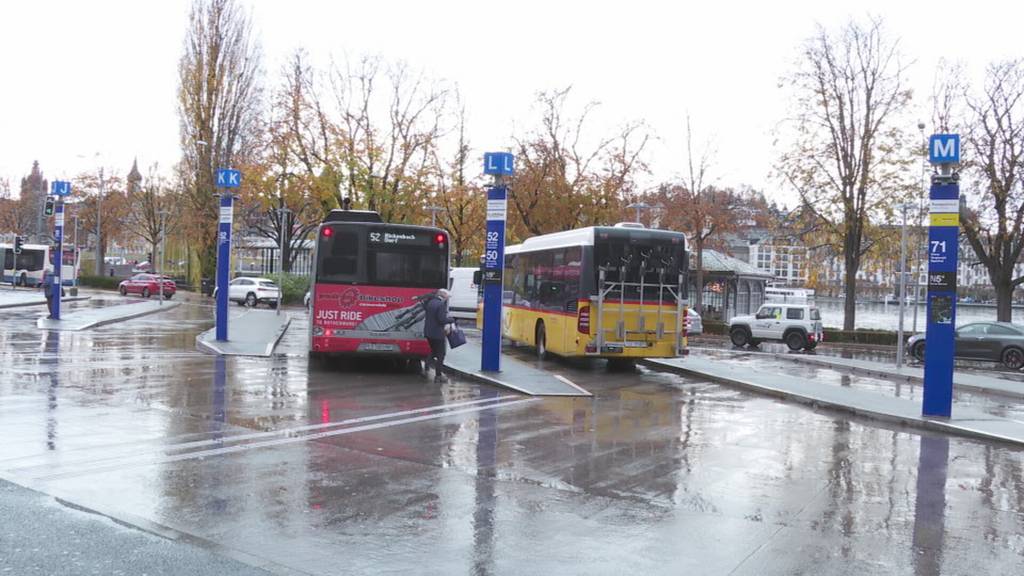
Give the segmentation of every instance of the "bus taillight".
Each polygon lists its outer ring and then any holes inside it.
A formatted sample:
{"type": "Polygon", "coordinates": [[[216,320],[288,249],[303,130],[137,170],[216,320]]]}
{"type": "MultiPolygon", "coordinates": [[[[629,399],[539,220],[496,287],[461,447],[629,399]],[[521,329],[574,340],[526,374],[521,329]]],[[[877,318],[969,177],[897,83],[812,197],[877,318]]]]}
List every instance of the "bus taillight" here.
{"type": "Polygon", "coordinates": [[[333,228],[329,227],[324,227],[322,230],[322,235],[325,237],[331,237],[333,234],[333,228]]]}
{"type": "Polygon", "coordinates": [[[446,238],[444,234],[438,233],[435,237],[435,243],[440,246],[442,246],[445,244],[446,238]]]}
{"type": "Polygon", "coordinates": [[[584,306],[579,309],[578,316],[578,321],[577,328],[579,333],[586,334],[590,333],[590,306],[584,306]]]}

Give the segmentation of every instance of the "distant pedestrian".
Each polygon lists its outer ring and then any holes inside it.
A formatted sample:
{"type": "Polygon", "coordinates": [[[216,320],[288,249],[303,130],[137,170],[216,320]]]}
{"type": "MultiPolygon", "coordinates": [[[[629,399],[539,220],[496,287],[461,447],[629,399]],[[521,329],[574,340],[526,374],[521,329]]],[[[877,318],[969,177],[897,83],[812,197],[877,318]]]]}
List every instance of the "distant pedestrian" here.
{"type": "Polygon", "coordinates": [[[42,286],[47,303],[48,313],[48,318],[52,319],[54,311],[53,303],[54,297],[54,289],[55,277],[51,269],[46,269],[44,272],[42,286]]]}
{"type": "Polygon", "coordinates": [[[449,314],[448,301],[450,294],[446,289],[440,289],[428,299],[425,305],[426,313],[424,324],[424,334],[430,345],[432,362],[435,370],[435,383],[443,383],[447,381],[443,373],[444,360],[446,355],[447,345],[447,332],[454,320],[449,314]]]}

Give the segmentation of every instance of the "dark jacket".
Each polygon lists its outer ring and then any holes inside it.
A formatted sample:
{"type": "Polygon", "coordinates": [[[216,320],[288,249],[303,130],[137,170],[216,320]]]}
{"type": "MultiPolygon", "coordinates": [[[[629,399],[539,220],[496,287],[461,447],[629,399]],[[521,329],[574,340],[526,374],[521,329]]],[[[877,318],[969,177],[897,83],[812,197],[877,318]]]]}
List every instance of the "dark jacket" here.
{"type": "Polygon", "coordinates": [[[55,283],[56,278],[52,271],[45,269],[42,281],[42,286],[47,292],[49,295],[49,291],[55,283]]]}
{"type": "Polygon", "coordinates": [[[424,321],[424,336],[428,339],[443,340],[447,337],[444,331],[444,326],[455,321],[449,315],[447,302],[435,295],[426,302],[426,315],[424,321]]]}

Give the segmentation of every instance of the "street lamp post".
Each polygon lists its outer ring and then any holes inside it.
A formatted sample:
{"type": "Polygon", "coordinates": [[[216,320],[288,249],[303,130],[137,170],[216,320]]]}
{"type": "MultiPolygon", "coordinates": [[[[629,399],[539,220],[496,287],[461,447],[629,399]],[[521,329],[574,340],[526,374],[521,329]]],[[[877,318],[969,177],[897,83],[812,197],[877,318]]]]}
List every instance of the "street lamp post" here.
{"type": "Polygon", "coordinates": [[[900,251],[899,274],[899,312],[898,329],[897,352],[897,368],[902,368],[904,361],[904,342],[903,338],[904,330],[904,312],[906,296],[906,250],[907,236],[906,232],[907,216],[907,210],[914,205],[907,203],[901,204],[902,214],[901,239],[900,251]]]}
{"type": "Polygon", "coordinates": [[[279,215],[279,222],[280,226],[279,233],[280,241],[279,252],[279,271],[278,294],[276,310],[276,314],[280,315],[283,302],[283,293],[284,275],[285,253],[286,236],[289,232],[287,225],[289,219],[288,215],[291,211],[283,205],[276,210],[279,215]]]}
{"type": "Polygon", "coordinates": [[[642,202],[635,202],[628,205],[627,208],[631,208],[636,210],[636,222],[642,223],[641,218],[641,211],[652,208],[652,206],[645,203],[641,201],[642,202]]]}
{"type": "Polygon", "coordinates": [[[439,206],[433,205],[435,206],[429,206],[425,209],[431,213],[431,226],[436,228],[436,216],[438,212],[444,211],[444,208],[439,206]]]}
{"type": "Polygon", "coordinates": [[[164,287],[165,265],[166,239],[166,217],[169,211],[161,210],[156,213],[160,218],[161,225],[160,228],[160,269],[158,279],[159,277],[159,292],[160,304],[162,307],[164,300],[164,287]]]}
{"type": "Polygon", "coordinates": [[[78,210],[77,206],[73,217],[74,225],[74,274],[73,295],[77,296],[78,288],[80,281],[79,277],[80,273],[80,259],[78,231],[78,224],[79,218],[77,214],[78,210]]]}
{"type": "MultiPolygon", "coordinates": [[[[917,331],[917,323],[920,294],[920,270],[922,258],[922,250],[920,244],[920,231],[921,227],[919,224],[918,229],[918,242],[915,242],[914,255],[915,255],[914,276],[914,304],[912,326],[912,330],[916,335],[917,331]]],[[[922,159],[922,181],[921,196],[919,199],[919,217],[923,212],[923,202],[928,193],[928,188],[929,182],[928,173],[927,152],[922,159]]],[[[922,144],[927,148],[927,140],[924,133],[925,125],[923,122],[919,122],[917,126],[919,130],[922,144]]]]}
{"type": "MultiPolygon", "coordinates": [[[[92,155],[93,160],[100,159],[99,176],[99,188],[96,207],[96,222],[95,239],[96,239],[94,272],[98,276],[103,276],[103,267],[104,263],[101,253],[101,246],[102,202],[105,190],[104,168],[102,164],[103,157],[99,151],[92,155]]],[[[77,158],[88,158],[88,156],[79,154],[77,158]]]]}

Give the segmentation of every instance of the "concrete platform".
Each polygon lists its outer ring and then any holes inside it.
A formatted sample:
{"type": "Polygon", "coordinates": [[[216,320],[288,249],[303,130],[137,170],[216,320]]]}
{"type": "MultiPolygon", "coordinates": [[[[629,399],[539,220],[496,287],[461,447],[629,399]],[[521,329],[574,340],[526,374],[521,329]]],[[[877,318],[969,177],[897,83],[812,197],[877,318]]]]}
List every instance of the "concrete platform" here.
{"type": "MultiPolygon", "coordinates": [[[[890,378],[903,378],[908,381],[923,382],[924,376],[923,368],[906,365],[899,369],[894,366],[871,361],[833,357],[794,354],[790,355],[780,354],[779,357],[793,356],[787,359],[838,368],[842,368],[868,375],[890,378]]],[[[990,376],[954,371],[954,387],[966,390],[994,393],[1019,398],[1024,398],[1024,383],[990,376]]]]}
{"type": "MultiPolygon", "coordinates": [[[[46,300],[38,290],[28,291],[30,290],[13,291],[0,288],[0,309],[14,308],[19,307],[46,305],[46,300]]],[[[78,296],[76,297],[66,296],[61,299],[63,303],[88,300],[91,296],[78,296]]]]}
{"type": "Polygon", "coordinates": [[[685,359],[646,360],[642,362],[651,368],[702,377],[769,395],[810,405],[830,408],[874,419],[964,436],[1024,445],[1024,422],[994,416],[973,408],[953,405],[953,418],[923,418],[919,401],[890,397],[860,389],[823,385],[811,380],[790,375],[759,371],[752,373],[748,367],[734,365],[711,358],[692,355],[685,359]]]}
{"type": "Polygon", "coordinates": [[[501,372],[485,372],[480,370],[481,348],[480,342],[471,338],[467,343],[456,349],[449,350],[445,360],[446,367],[462,376],[488,384],[513,390],[533,396],[569,396],[586,397],[593,396],[590,392],[573,383],[566,378],[535,367],[524,361],[504,355],[501,359],[501,372]]]}
{"type": "Polygon", "coordinates": [[[37,326],[42,329],[68,331],[79,331],[173,309],[181,304],[177,302],[165,302],[148,301],[128,304],[83,309],[70,312],[62,312],[60,321],[42,317],[37,322],[37,326]]]}
{"type": "Polygon", "coordinates": [[[291,322],[290,314],[283,311],[279,314],[275,311],[251,310],[237,317],[228,317],[228,342],[220,342],[216,340],[216,329],[212,328],[196,336],[196,344],[198,349],[205,352],[221,355],[256,356],[269,357],[291,322]]]}
{"type": "MultiPolygon", "coordinates": [[[[772,353],[775,358],[847,370],[866,375],[890,379],[900,379],[916,382],[923,382],[924,376],[923,368],[905,365],[898,370],[894,365],[871,361],[801,353],[787,354],[772,353]]],[[[1024,383],[995,377],[954,371],[954,387],[964,390],[998,394],[1018,398],[1024,398],[1024,383]]]]}

